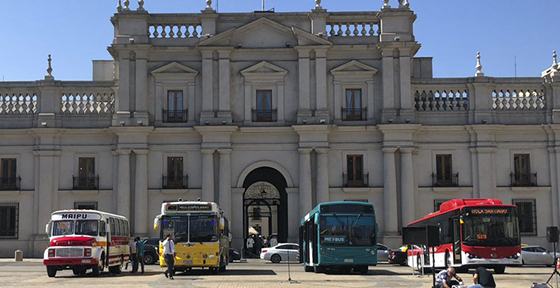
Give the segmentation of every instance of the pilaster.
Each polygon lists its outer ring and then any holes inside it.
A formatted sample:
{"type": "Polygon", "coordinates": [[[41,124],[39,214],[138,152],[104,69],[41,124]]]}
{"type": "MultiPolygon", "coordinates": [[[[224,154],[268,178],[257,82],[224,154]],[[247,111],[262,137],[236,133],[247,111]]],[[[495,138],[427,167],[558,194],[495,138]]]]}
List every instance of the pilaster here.
{"type": "Polygon", "coordinates": [[[231,157],[232,149],[218,149],[220,165],[219,170],[219,205],[223,210],[226,218],[231,219],[232,214],[231,193],[231,157]]]}
{"type": "Polygon", "coordinates": [[[213,121],[214,117],[215,117],[213,103],[214,91],[213,87],[214,83],[213,74],[213,50],[203,50],[202,53],[202,109],[200,122],[204,123],[207,121],[213,121]]]}
{"type": "Polygon", "coordinates": [[[231,49],[219,50],[219,104],[219,109],[217,117],[217,121],[221,122],[225,121],[231,123],[232,119],[230,99],[231,99],[230,88],[230,54],[233,48],[229,48],[231,49]]]}
{"type": "Polygon", "coordinates": [[[299,203],[300,219],[304,217],[312,208],[312,192],[311,161],[310,154],[312,150],[307,148],[305,149],[299,149],[299,199],[299,203]]]}
{"type": "Polygon", "coordinates": [[[384,157],[383,166],[384,179],[383,208],[384,214],[383,212],[384,234],[386,236],[394,236],[398,235],[398,217],[394,214],[398,211],[397,200],[396,170],[395,159],[395,153],[398,149],[390,146],[382,149],[384,157]]]}
{"type": "Polygon", "coordinates": [[[315,49],[316,59],[315,57],[316,75],[316,111],[315,116],[319,119],[323,119],[327,122],[330,122],[330,118],[327,101],[327,49],[315,49]]]}
{"type": "Polygon", "coordinates": [[[148,212],[148,165],[147,156],[150,150],[137,149],[139,150],[134,150],[136,157],[135,182],[135,189],[134,222],[134,231],[135,235],[144,236],[148,235],[149,220],[147,210],[148,212]]]}
{"type": "Polygon", "coordinates": [[[201,149],[202,157],[202,191],[201,195],[202,201],[214,202],[214,155],[215,149],[201,149]]]}
{"type": "Polygon", "coordinates": [[[131,149],[117,149],[118,157],[118,170],[117,199],[118,214],[126,217],[130,219],[130,208],[131,200],[130,181],[131,183],[130,174],[130,159],[131,149]]]}
{"type": "Polygon", "coordinates": [[[299,53],[299,70],[298,68],[299,76],[299,98],[298,118],[297,122],[300,123],[304,119],[310,118],[312,115],[310,108],[310,48],[296,48],[299,53]]]}
{"type": "Polygon", "coordinates": [[[328,158],[329,154],[329,148],[319,148],[315,150],[317,154],[317,175],[316,180],[317,204],[321,203],[328,202],[330,198],[329,193],[329,163],[328,158]]]}
{"type": "Polygon", "coordinates": [[[402,205],[401,209],[402,213],[402,226],[405,227],[411,222],[415,220],[415,198],[414,175],[414,166],[412,153],[413,153],[415,149],[411,147],[405,148],[400,148],[401,156],[401,201],[402,205]]]}

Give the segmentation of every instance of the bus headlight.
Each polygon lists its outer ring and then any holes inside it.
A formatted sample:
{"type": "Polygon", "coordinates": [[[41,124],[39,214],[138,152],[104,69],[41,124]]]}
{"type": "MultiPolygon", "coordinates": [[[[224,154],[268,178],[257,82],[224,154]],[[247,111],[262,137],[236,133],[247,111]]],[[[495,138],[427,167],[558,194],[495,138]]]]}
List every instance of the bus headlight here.
{"type": "Polygon", "coordinates": [[[91,257],[92,253],[92,249],[90,248],[85,248],[84,251],[84,257],[91,257]]]}
{"type": "Polygon", "coordinates": [[[48,256],[49,258],[54,257],[55,257],[55,249],[49,249],[48,252],[48,256]]]}
{"type": "Polygon", "coordinates": [[[209,257],[209,258],[213,259],[215,257],[214,254],[210,254],[209,257]]]}
{"type": "Polygon", "coordinates": [[[374,249],[373,249],[370,251],[371,255],[375,255],[376,254],[376,250],[374,249]]]}

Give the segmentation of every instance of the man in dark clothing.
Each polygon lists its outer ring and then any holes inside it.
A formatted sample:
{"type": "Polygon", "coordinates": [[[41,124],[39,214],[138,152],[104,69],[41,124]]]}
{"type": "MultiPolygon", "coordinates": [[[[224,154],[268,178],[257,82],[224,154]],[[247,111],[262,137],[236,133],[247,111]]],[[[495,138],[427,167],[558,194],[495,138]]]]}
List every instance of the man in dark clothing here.
{"type": "Polygon", "coordinates": [[[496,286],[493,276],[488,270],[483,267],[478,267],[473,275],[473,280],[475,284],[468,287],[471,288],[495,288],[496,286]]]}

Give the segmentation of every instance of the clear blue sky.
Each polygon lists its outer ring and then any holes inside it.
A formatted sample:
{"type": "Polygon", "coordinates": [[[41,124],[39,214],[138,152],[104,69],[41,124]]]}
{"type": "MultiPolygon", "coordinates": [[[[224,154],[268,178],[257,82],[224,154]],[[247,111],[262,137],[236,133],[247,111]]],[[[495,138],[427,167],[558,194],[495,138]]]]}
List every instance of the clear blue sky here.
{"type": "MultiPolygon", "coordinates": [[[[415,37],[423,45],[417,56],[434,57],[434,73],[436,77],[467,77],[475,75],[476,51],[482,51],[484,71],[487,76],[504,77],[514,76],[514,57],[517,56],[517,75],[538,77],[542,71],[551,66],[553,49],[560,53],[560,33],[559,28],[560,0],[410,0],[411,7],[418,16],[415,26],[415,37]]],[[[111,44],[113,28],[109,20],[115,11],[117,0],[0,0],[0,11],[2,15],[1,31],[3,40],[0,44],[0,81],[31,81],[42,79],[45,74],[47,54],[53,54],[54,77],[59,80],[91,80],[92,60],[112,59],[105,48],[111,44]]],[[[145,6],[150,13],[166,13],[197,12],[205,8],[205,0],[145,0],[145,6]]],[[[351,1],[323,0],[323,7],[331,11],[380,10],[383,0],[355,0],[351,1]]],[[[277,12],[298,11],[308,11],[314,7],[314,0],[266,0],[267,8],[275,8],[277,12]]],[[[247,12],[260,9],[262,0],[219,0],[219,12],[247,12]]],[[[131,0],[132,7],[137,7],[136,0],[131,0]]],[[[397,0],[391,0],[392,7],[397,5],[397,0]]]]}

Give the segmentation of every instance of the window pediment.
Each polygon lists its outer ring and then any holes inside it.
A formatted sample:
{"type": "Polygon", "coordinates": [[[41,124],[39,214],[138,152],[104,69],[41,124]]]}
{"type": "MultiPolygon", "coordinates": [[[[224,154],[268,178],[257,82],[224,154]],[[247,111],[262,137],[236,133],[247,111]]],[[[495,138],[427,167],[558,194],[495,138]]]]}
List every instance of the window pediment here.
{"type": "Polygon", "coordinates": [[[258,80],[258,79],[262,80],[266,79],[267,80],[273,80],[282,81],[286,74],[287,76],[288,71],[282,68],[270,63],[266,61],[262,61],[262,62],[245,69],[240,72],[247,80],[258,80]]]}
{"type": "Polygon", "coordinates": [[[338,67],[331,70],[331,74],[338,78],[354,77],[367,78],[372,78],[378,73],[378,69],[365,64],[356,60],[351,61],[346,63],[338,67]]]}
{"type": "Polygon", "coordinates": [[[191,68],[181,64],[177,62],[172,62],[154,70],[150,73],[158,79],[193,79],[197,76],[199,72],[191,68]]]}

